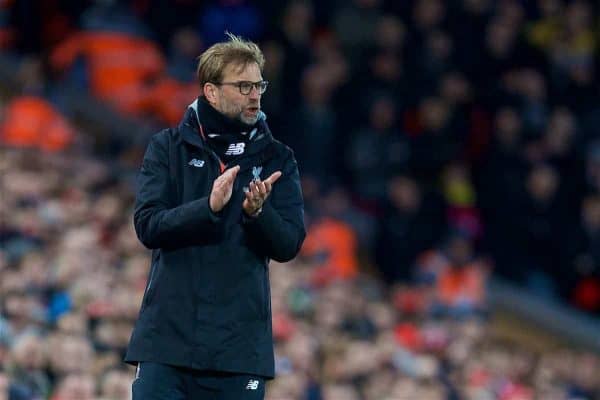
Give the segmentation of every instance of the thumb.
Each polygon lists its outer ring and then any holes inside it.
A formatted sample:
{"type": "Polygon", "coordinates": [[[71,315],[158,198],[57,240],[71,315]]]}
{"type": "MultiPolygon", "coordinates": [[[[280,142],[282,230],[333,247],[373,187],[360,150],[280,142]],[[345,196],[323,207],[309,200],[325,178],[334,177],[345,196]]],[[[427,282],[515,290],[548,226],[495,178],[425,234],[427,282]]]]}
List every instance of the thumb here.
{"type": "Polygon", "coordinates": [[[276,171],[267,178],[266,181],[267,181],[271,184],[275,183],[282,175],[282,172],[280,171],[276,171]]]}

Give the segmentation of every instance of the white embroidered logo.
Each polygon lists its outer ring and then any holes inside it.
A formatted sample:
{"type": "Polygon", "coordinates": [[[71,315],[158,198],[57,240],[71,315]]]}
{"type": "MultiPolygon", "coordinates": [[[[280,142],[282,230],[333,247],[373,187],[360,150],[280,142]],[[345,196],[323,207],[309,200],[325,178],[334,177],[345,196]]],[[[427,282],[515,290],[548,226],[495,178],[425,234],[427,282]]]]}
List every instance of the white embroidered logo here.
{"type": "Polygon", "coordinates": [[[245,147],[245,143],[241,142],[242,143],[236,143],[230,144],[226,152],[225,151],[225,155],[239,155],[244,153],[245,147]]]}
{"type": "Polygon", "coordinates": [[[202,168],[205,162],[203,161],[205,160],[199,160],[194,158],[187,164],[189,165],[200,168],[201,166],[202,168]]]}
{"type": "Polygon", "coordinates": [[[255,181],[259,181],[260,179],[260,174],[262,171],[262,166],[256,167],[255,165],[252,170],[253,180],[255,181]]]}
{"type": "Polygon", "coordinates": [[[257,128],[254,128],[250,133],[250,140],[252,140],[254,136],[257,132],[257,128]]]}
{"type": "Polygon", "coordinates": [[[246,387],[246,390],[255,390],[257,389],[259,385],[259,381],[258,380],[254,380],[250,379],[246,387]]]}

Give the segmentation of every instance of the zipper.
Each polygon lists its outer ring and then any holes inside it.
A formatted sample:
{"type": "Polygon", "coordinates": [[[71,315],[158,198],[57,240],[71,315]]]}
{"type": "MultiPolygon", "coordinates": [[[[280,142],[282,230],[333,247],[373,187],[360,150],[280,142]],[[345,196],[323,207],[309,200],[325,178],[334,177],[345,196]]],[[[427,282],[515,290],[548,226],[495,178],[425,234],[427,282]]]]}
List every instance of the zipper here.
{"type": "Polygon", "coordinates": [[[269,282],[269,270],[268,263],[267,263],[264,270],[263,277],[263,289],[265,305],[264,303],[263,308],[265,314],[265,318],[269,319],[268,318],[269,314],[271,310],[270,287],[269,282]]]}
{"type": "Polygon", "coordinates": [[[150,276],[146,290],[144,296],[144,308],[149,305],[150,301],[150,291],[153,282],[154,268],[152,268],[150,276]]]}
{"type": "Polygon", "coordinates": [[[154,279],[156,271],[158,267],[157,262],[159,258],[158,250],[157,255],[152,257],[152,262],[151,266],[150,275],[146,289],[144,297],[145,297],[145,304],[148,305],[150,300],[150,291],[153,284],[154,279]]]}
{"type": "MultiPolygon", "coordinates": [[[[218,175],[222,174],[225,170],[227,166],[227,165],[222,162],[222,161],[215,152],[211,149],[205,146],[202,149],[208,153],[217,163],[218,166],[219,164],[219,170],[220,170],[218,175]]],[[[200,133],[202,137],[206,140],[202,124],[200,124],[199,127],[200,133]]]]}
{"type": "Polygon", "coordinates": [[[227,165],[223,163],[216,153],[213,150],[206,148],[203,150],[206,151],[209,155],[216,163],[219,167],[219,170],[217,176],[221,175],[225,170],[227,166],[227,165]]]}

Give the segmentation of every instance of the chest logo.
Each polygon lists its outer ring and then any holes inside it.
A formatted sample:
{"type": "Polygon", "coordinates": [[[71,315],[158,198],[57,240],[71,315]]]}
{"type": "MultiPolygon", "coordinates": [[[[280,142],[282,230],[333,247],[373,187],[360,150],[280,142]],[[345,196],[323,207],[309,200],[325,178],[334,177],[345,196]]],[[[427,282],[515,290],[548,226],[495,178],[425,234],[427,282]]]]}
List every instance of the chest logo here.
{"type": "Polygon", "coordinates": [[[257,390],[260,382],[258,380],[254,380],[250,379],[246,386],[246,390],[257,390]]]}
{"type": "Polygon", "coordinates": [[[205,161],[203,160],[199,160],[194,158],[187,164],[198,168],[205,166],[204,165],[205,161]]]}
{"type": "Polygon", "coordinates": [[[239,143],[234,143],[230,144],[226,152],[225,151],[225,155],[239,155],[244,153],[245,148],[245,144],[246,143],[243,142],[239,143]]]}

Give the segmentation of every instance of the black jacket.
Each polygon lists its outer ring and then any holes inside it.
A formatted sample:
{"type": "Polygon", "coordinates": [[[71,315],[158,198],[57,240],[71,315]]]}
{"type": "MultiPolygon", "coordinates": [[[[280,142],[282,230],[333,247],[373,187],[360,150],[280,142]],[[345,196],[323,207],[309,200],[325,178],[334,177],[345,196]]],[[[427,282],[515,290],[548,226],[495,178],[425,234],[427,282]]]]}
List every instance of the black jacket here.
{"type": "Polygon", "coordinates": [[[225,167],[203,140],[196,110],[190,107],[179,126],[154,135],[149,143],[139,175],[134,215],[135,230],[141,242],[152,250],[152,263],[139,317],[133,330],[125,361],[134,364],[140,361],[158,362],[197,369],[235,372],[274,377],[274,368],[268,263],[270,258],[283,263],[295,257],[304,239],[303,204],[297,165],[292,150],[273,138],[264,119],[258,120],[256,133],[243,154],[228,166],[241,165],[234,184],[232,197],[223,210],[215,214],[209,208],[208,201],[213,182],[225,167]],[[254,219],[246,218],[242,211],[243,189],[252,180],[254,167],[259,168],[262,180],[279,169],[283,174],[275,183],[260,215],[254,219]]]}

